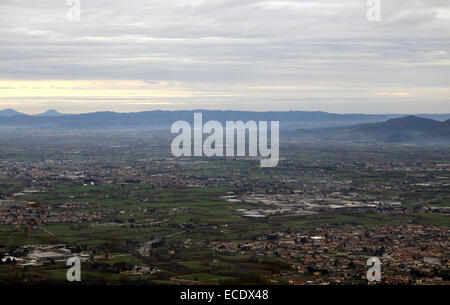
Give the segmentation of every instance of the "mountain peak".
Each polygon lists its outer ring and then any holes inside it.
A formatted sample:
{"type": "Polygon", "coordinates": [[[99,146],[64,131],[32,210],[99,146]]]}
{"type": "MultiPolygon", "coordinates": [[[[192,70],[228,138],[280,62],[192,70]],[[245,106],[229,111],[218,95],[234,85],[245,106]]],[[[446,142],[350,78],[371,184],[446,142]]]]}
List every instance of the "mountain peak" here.
{"type": "Polygon", "coordinates": [[[63,114],[53,109],[49,109],[51,110],[48,110],[42,113],[35,115],[36,116],[40,117],[45,116],[49,117],[62,116],[63,114]]]}
{"type": "Polygon", "coordinates": [[[420,117],[412,115],[391,119],[381,123],[374,123],[380,126],[389,127],[393,127],[401,129],[419,130],[428,129],[438,126],[441,122],[432,119],[420,117]]]}
{"type": "Polygon", "coordinates": [[[0,110],[0,116],[8,117],[17,116],[22,116],[26,115],[22,113],[10,108],[4,110],[0,110]]]}

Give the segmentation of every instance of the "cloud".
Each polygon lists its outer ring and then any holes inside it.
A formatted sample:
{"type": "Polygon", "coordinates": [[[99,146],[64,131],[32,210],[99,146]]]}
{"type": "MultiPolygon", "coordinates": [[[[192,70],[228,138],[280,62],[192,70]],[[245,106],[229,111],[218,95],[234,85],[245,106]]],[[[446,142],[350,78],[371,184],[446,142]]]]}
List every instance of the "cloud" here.
{"type": "Polygon", "coordinates": [[[406,92],[377,92],[377,95],[388,96],[393,96],[404,97],[408,97],[412,95],[406,92]]]}
{"type": "MultiPolygon", "coordinates": [[[[110,99],[110,106],[104,103],[91,106],[127,111],[127,104],[111,98],[132,99],[140,93],[133,83],[167,83],[164,99],[170,98],[170,104],[182,107],[190,104],[203,108],[254,109],[255,105],[260,105],[261,109],[316,109],[341,112],[366,112],[380,104],[380,100],[395,96],[381,93],[411,92],[410,103],[426,102],[431,112],[450,112],[450,103],[443,104],[450,96],[448,84],[450,56],[449,18],[450,4],[447,0],[408,0],[382,1],[382,21],[375,23],[366,22],[366,0],[269,1],[261,0],[183,0],[162,1],[134,0],[124,1],[112,0],[81,1],[81,22],[68,22],[66,1],[56,0],[3,0],[0,4],[0,79],[54,82],[70,81],[102,83],[101,96],[71,87],[44,90],[31,88],[21,94],[8,95],[0,90],[0,100],[29,100],[33,97],[55,102],[69,97],[110,99]],[[106,86],[105,80],[121,82],[121,89],[106,86]],[[352,101],[359,98],[361,103],[340,103],[335,100],[352,101]]],[[[411,111],[415,109],[394,100],[383,107],[382,112],[411,111]]],[[[142,98],[152,97],[148,91],[142,98]]],[[[60,105],[67,108],[68,102],[60,105]]]]}

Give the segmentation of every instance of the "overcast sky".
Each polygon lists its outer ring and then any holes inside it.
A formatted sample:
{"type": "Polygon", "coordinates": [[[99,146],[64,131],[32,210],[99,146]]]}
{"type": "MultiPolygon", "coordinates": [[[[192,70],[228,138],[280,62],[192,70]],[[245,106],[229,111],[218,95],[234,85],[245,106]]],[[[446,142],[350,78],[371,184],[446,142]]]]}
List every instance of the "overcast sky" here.
{"type": "Polygon", "coordinates": [[[159,109],[202,109],[265,110],[318,110],[341,113],[450,113],[450,0],[381,0],[381,22],[368,22],[366,0],[271,0],[81,0],[81,22],[69,22],[67,0],[0,0],[0,109],[11,108],[30,113],[41,112],[48,109],[76,113],[106,110],[125,112],[159,109]]]}

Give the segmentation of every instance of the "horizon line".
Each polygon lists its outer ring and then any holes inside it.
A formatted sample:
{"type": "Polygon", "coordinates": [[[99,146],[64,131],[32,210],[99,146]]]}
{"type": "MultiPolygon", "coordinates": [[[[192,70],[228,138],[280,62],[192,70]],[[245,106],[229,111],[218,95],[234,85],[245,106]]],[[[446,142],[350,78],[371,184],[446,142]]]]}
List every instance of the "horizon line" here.
{"type": "Polygon", "coordinates": [[[403,115],[407,116],[412,115],[450,115],[450,112],[438,113],[371,113],[358,112],[350,113],[346,113],[330,112],[322,110],[267,110],[263,111],[251,110],[244,110],[222,109],[179,109],[175,110],[159,109],[136,111],[129,111],[131,112],[123,111],[105,110],[91,111],[85,112],[71,113],[61,112],[53,108],[37,112],[32,113],[19,111],[13,108],[7,108],[5,109],[0,109],[0,112],[9,111],[13,111],[23,115],[32,116],[40,115],[50,111],[54,111],[62,115],[77,115],[99,113],[105,113],[130,114],[134,114],[146,112],[179,112],[183,111],[190,112],[201,111],[205,111],[240,112],[263,113],[269,113],[273,112],[278,113],[299,112],[316,113],[314,112],[342,115],[403,115]]]}

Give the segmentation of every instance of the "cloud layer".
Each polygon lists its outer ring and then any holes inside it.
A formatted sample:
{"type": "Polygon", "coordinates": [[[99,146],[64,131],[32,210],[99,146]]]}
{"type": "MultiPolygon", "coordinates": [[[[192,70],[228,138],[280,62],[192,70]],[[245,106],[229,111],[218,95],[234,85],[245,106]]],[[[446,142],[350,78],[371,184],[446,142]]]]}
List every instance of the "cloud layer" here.
{"type": "Polygon", "coordinates": [[[61,111],[80,112],[101,110],[134,111],[152,109],[191,109],[195,108],[263,110],[321,110],[333,112],[409,113],[428,112],[450,112],[450,3],[446,0],[381,0],[381,22],[368,22],[366,0],[269,1],[243,0],[193,0],[187,1],[110,0],[81,1],[81,22],[68,22],[66,0],[3,0],[0,4],[0,108],[12,107],[23,111],[38,112],[47,108],[56,108],[61,111]]]}

